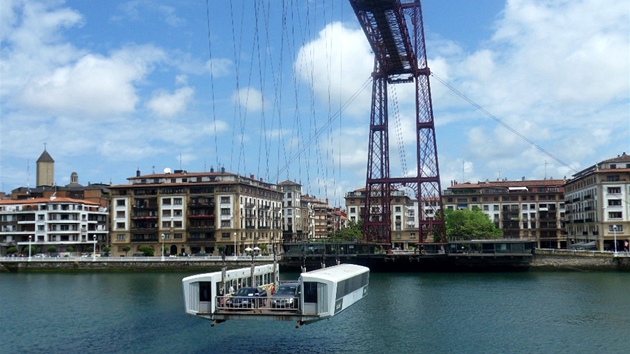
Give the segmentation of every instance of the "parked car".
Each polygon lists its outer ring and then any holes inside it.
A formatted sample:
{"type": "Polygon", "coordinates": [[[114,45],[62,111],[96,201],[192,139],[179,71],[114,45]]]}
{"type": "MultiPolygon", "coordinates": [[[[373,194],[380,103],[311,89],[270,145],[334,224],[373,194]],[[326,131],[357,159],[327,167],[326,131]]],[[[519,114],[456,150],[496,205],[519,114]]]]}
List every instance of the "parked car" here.
{"type": "Polygon", "coordinates": [[[300,284],[297,282],[288,282],[280,284],[276,292],[272,297],[271,302],[271,308],[278,308],[297,309],[298,307],[300,291],[300,284]]]}
{"type": "Polygon", "coordinates": [[[260,287],[242,287],[236,291],[233,295],[226,300],[226,306],[234,308],[254,308],[264,306],[266,306],[267,298],[267,294],[266,290],[260,287]]]}

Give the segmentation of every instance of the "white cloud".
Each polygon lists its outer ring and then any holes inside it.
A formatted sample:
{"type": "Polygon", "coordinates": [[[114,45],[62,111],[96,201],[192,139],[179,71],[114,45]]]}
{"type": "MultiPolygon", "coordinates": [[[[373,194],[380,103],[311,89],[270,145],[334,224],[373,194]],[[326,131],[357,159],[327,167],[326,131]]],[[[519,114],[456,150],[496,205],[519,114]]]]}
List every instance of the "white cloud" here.
{"type": "Polygon", "coordinates": [[[154,114],[159,117],[173,117],[185,111],[187,106],[194,96],[194,89],[190,87],[183,87],[178,89],[173,93],[171,94],[167,92],[159,92],[155,94],[147,104],[147,108],[154,114]]]}
{"type": "Polygon", "coordinates": [[[338,111],[340,102],[343,106],[348,102],[354,101],[346,108],[345,113],[363,117],[367,108],[368,113],[371,97],[371,85],[359,93],[361,87],[369,79],[373,69],[373,57],[368,43],[362,30],[358,29],[353,30],[347,28],[339,21],[326,26],[319,34],[318,38],[301,47],[293,66],[296,76],[303,82],[309,85],[320,102],[326,105],[330,104],[333,111],[338,111]],[[357,98],[352,97],[360,93],[357,98]]]}
{"type": "MultiPolygon", "coordinates": [[[[441,50],[429,46],[429,53],[441,53],[432,63],[438,63],[433,69],[441,78],[447,77],[451,85],[541,148],[570,165],[587,157],[602,158],[599,148],[612,142],[603,138],[608,135],[608,127],[601,124],[602,110],[612,126],[622,126],[623,135],[628,139],[627,112],[630,87],[630,32],[629,9],[626,1],[611,1],[602,6],[601,2],[593,0],[546,2],[512,0],[507,2],[501,18],[497,22],[495,35],[476,51],[464,55],[448,41],[441,50]]],[[[477,168],[481,171],[532,171],[525,176],[540,172],[544,161],[553,159],[528,142],[502,127],[490,117],[482,114],[459,97],[439,84],[432,85],[438,111],[436,122],[446,120],[445,135],[465,134],[468,158],[478,159],[477,168]]],[[[548,166],[556,177],[567,174],[568,167],[557,162],[548,166]]]]}
{"type": "Polygon", "coordinates": [[[247,88],[242,88],[235,92],[232,97],[233,102],[243,108],[248,112],[260,112],[265,108],[265,104],[263,96],[261,91],[255,88],[251,87],[245,87],[247,88]]]}

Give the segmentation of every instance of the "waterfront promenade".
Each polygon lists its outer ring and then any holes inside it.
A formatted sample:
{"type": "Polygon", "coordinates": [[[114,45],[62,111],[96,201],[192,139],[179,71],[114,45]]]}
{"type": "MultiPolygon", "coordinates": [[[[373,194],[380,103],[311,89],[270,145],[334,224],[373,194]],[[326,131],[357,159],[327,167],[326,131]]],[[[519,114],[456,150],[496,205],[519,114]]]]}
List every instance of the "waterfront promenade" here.
{"type": "MultiPolygon", "coordinates": [[[[229,268],[238,268],[250,266],[252,262],[252,256],[228,256],[224,259],[220,256],[186,257],[163,257],[47,257],[43,258],[27,257],[0,257],[0,272],[39,272],[62,271],[180,271],[193,270],[204,271],[217,270],[225,265],[229,268]]],[[[520,270],[561,271],[630,271],[630,253],[624,252],[617,253],[579,250],[535,249],[526,266],[520,270]]],[[[468,261],[473,265],[479,265],[479,262],[488,262],[486,267],[479,269],[485,271],[502,270],[500,263],[496,263],[495,257],[509,261],[511,256],[507,254],[462,253],[443,255],[418,255],[407,251],[383,255],[369,255],[369,258],[377,271],[380,263],[387,264],[390,271],[396,271],[396,263],[408,271],[440,271],[439,267],[449,258],[458,258],[459,263],[468,261]],[[409,257],[420,260],[415,268],[410,268],[409,257]],[[436,266],[430,266],[433,262],[436,266]]],[[[339,260],[343,263],[365,263],[358,255],[340,256],[326,258],[329,263],[339,260]]],[[[273,262],[274,256],[256,256],[253,260],[256,264],[273,262]]],[[[314,256],[309,259],[310,269],[321,264],[321,256],[314,256]]],[[[296,268],[294,264],[287,263],[282,256],[276,256],[281,267],[296,268]]],[[[460,268],[446,269],[451,271],[464,270],[472,270],[464,266],[460,268]]]]}

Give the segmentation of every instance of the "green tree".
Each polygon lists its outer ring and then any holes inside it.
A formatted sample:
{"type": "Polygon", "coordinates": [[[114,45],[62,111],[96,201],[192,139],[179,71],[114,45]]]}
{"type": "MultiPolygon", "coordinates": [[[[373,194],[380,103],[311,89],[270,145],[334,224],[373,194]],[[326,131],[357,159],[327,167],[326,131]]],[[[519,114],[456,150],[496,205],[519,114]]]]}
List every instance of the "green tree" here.
{"type": "Polygon", "coordinates": [[[16,247],[12,246],[7,249],[7,253],[9,254],[13,254],[18,252],[18,249],[16,247]]]}
{"type": "Polygon", "coordinates": [[[47,252],[51,253],[55,253],[57,250],[58,249],[54,246],[48,246],[47,248],[47,252]]]}
{"type": "Polygon", "coordinates": [[[143,253],[143,256],[154,256],[154,251],[152,247],[146,246],[141,246],[137,249],[142,253],[143,253]]]}
{"type": "Polygon", "coordinates": [[[355,241],[363,239],[363,222],[362,220],[358,223],[351,221],[347,227],[336,231],[331,238],[332,241],[355,241]]]}
{"type": "Polygon", "coordinates": [[[131,248],[130,246],[125,246],[121,249],[125,252],[125,256],[127,256],[128,251],[132,249],[131,248]]]}
{"type": "Polygon", "coordinates": [[[74,247],[70,246],[66,248],[66,251],[71,253],[74,252],[74,247]]]}
{"type": "Polygon", "coordinates": [[[503,234],[502,230],[497,228],[488,216],[479,207],[473,207],[472,211],[468,209],[456,210],[445,210],[445,218],[447,237],[450,240],[471,240],[494,239],[502,238],[503,234]]]}

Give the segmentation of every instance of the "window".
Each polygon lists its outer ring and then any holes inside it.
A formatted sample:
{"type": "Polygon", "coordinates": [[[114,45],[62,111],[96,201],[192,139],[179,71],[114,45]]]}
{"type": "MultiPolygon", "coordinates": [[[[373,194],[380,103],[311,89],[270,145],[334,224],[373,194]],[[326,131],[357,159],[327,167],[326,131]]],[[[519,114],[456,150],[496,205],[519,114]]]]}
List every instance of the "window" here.
{"type": "Polygon", "coordinates": [[[182,205],[182,198],[174,198],[174,205],[182,205]]]}
{"type": "Polygon", "coordinates": [[[623,225],[610,225],[609,227],[609,231],[612,232],[623,232],[623,225]]]}
{"type": "Polygon", "coordinates": [[[230,203],[230,197],[228,196],[222,196],[220,200],[221,203],[230,203]]]}
{"type": "Polygon", "coordinates": [[[609,219],[621,219],[622,217],[622,212],[609,212],[608,215],[609,219]]]}
{"type": "Polygon", "coordinates": [[[125,229],[125,223],[119,222],[121,223],[116,223],[116,229],[125,229]]]}
{"type": "Polygon", "coordinates": [[[485,211],[489,211],[489,205],[485,204],[487,205],[483,205],[483,210],[485,211]]]}
{"type": "Polygon", "coordinates": [[[221,223],[221,227],[228,228],[226,227],[230,227],[230,220],[222,220],[221,223]]]}
{"type": "Polygon", "coordinates": [[[396,206],[395,208],[395,212],[401,212],[401,207],[400,206],[396,206]]]}
{"type": "Polygon", "coordinates": [[[125,218],[125,211],[117,211],[116,216],[116,218],[125,218]]]}
{"type": "Polygon", "coordinates": [[[607,190],[609,194],[617,194],[621,193],[621,188],[619,187],[609,187],[607,190]]]}
{"type": "Polygon", "coordinates": [[[117,240],[120,241],[124,241],[125,239],[125,234],[118,234],[117,236],[117,240]]]}
{"type": "Polygon", "coordinates": [[[171,198],[164,198],[162,203],[164,204],[162,205],[171,205],[171,198]]]}
{"type": "Polygon", "coordinates": [[[493,211],[499,211],[499,205],[495,204],[494,206],[493,204],[493,211]]]}
{"type": "Polygon", "coordinates": [[[622,201],[619,199],[610,199],[612,200],[608,200],[608,205],[611,206],[620,206],[622,205],[622,201]]]}
{"type": "Polygon", "coordinates": [[[221,215],[230,215],[231,210],[228,208],[221,208],[221,215]]]}
{"type": "Polygon", "coordinates": [[[606,181],[612,182],[613,181],[620,181],[620,176],[618,175],[610,175],[606,177],[606,181]]]}
{"type": "Polygon", "coordinates": [[[125,206],[126,204],[126,200],[124,199],[119,199],[117,200],[116,201],[116,206],[125,206]]]}

